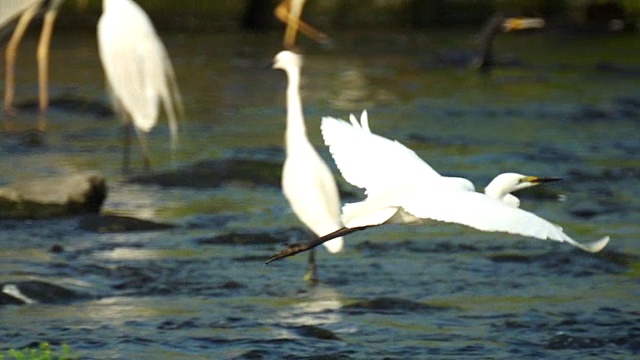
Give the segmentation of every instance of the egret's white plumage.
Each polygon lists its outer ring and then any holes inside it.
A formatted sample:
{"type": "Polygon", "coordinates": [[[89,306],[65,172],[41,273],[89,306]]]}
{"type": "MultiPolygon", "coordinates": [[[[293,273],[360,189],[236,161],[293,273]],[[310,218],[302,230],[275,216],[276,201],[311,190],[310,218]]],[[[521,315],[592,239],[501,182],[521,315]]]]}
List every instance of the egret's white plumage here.
{"type": "Polygon", "coordinates": [[[49,103],[48,84],[48,73],[49,51],[52,33],[58,11],[64,0],[2,0],[0,3],[0,27],[4,27],[8,23],[18,18],[17,24],[12,36],[7,45],[5,57],[6,61],[6,66],[4,107],[7,112],[13,112],[13,102],[15,91],[15,66],[18,48],[30,22],[43,6],[47,6],[40,38],[37,51],[39,93],[39,108],[41,112],[46,112],[49,103]]]}
{"type": "Polygon", "coordinates": [[[367,124],[354,125],[344,121],[325,116],[322,120],[322,134],[339,169],[346,180],[354,185],[365,189],[368,198],[360,202],[347,204],[343,207],[342,221],[345,228],[306,244],[295,245],[272,257],[271,262],[312,248],[337,235],[342,236],[368,227],[391,223],[406,223],[429,220],[461,224],[484,231],[502,232],[567,243],[589,252],[598,252],[608,244],[609,236],[591,243],[578,243],[563,232],[562,228],[534,214],[518,208],[520,202],[511,192],[541,183],[541,178],[512,173],[501,174],[488,185],[485,194],[477,192],[469,179],[442,176],[410,150],[400,143],[371,133],[367,124]]]}
{"type": "MultiPolygon", "coordinates": [[[[275,56],[273,68],[285,70],[288,78],[286,97],[287,108],[285,141],[286,151],[286,157],[282,174],[282,189],[293,211],[302,222],[313,232],[318,236],[337,230],[342,226],[340,222],[340,198],[335,180],[329,168],[321,158],[307,137],[299,90],[300,73],[302,64],[302,56],[290,51],[282,51],[275,56]]],[[[337,253],[343,249],[343,239],[339,237],[324,244],[330,253],[337,253]]]]}
{"type": "Polygon", "coordinates": [[[323,120],[321,128],[327,144],[337,166],[346,181],[360,188],[366,189],[365,193],[369,196],[387,190],[391,180],[401,187],[402,183],[421,183],[441,176],[411,150],[394,141],[392,141],[370,132],[367,115],[363,113],[360,126],[354,116],[350,118],[352,125],[342,121],[335,126],[323,120]]]}
{"type": "Polygon", "coordinates": [[[487,196],[494,198],[511,207],[519,208],[520,204],[520,200],[510,193],[522,189],[537,185],[543,182],[561,180],[557,178],[543,178],[532,176],[527,176],[516,173],[504,173],[495,177],[487,186],[484,191],[487,196]]]}
{"type": "Polygon", "coordinates": [[[97,27],[99,53],[109,87],[116,103],[131,118],[141,142],[146,162],[148,158],[144,142],[144,133],[148,132],[156,125],[161,101],[167,115],[171,139],[172,150],[177,146],[178,126],[178,114],[182,113],[182,103],[172,64],[165,48],[156,32],[150,19],[141,7],[132,0],[103,0],[103,12],[97,27]]]}
{"type": "Polygon", "coordinates": [[[368,121],[368,114],[366,110],[365,110],[361,113],[361,117],[359,122],[355,116],[355,115],[351,114],[349,115],[349,119],[352,126],[358,128],[359,128],[366,132],[371,133],[371,132],[368,121]]]}
{"type": "Polygon", "coordinates": [[[25,11],[29,8],[35,5],[41,5],[45,0],[4,0],[0,2],[0,28],[5,26],[8,23],[21,15],[25,11]]]}

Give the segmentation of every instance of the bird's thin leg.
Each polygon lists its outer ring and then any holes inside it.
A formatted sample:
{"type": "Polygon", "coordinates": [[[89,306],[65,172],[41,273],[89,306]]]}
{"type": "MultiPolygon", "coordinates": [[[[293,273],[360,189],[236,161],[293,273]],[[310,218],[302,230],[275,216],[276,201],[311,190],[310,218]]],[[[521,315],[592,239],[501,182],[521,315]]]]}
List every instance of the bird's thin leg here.
{"type": "Polygon", "coordinates": [[[146,134],[142,131],[135,127],[134,126],[136,134],[140,144],[142,153],[144,171],[147,172],[149,171],[151,167],[147,141],[146,134]]]}
{"type": "Polygon", "coordinates": [[[287,17],[287,26],[285,32],[283,41],[285,47],[292,47],[295,43],[296,36],[298,31],[300,18],[304,4],[306,0],[289,0],[284,2],[288,4],[287,8],[288,12],[287,17]]]}
{"type": "Polygon", "coordinates": [[[19,19],[15,29],[7,45],[6,54],[6,66],[5,91],[4,104],[5,112],[12,114],[16,112],[13,107],[13,103],[15,92],[15,66],[18,48],[20,43],[29,24],[38,11],[40,4],[35,4],[22,13],[19,19]]]}
{"type": "Polygon", "coordinates": [[[39,77],[39,109],[41,113],[45,113],[49,104],[48,84],[49,72],[49,53],[52,35],[58,10],[52,9],[45,14],[43,26],[37,50],[37,54],[39,77]]]}
{"type": "Polygon", "coordinates": [[[125,175],[129,172],[130,155],[131,139],[131,132],[133,131],[133,127],[132,123],[129,119],[125,119],[123,130],[123,159],[122,170],[125,175]]]}
{"type": "Polygon", "coordinates": [[[309,252],[308,263],[308,268],[307,272],[304,277],[304,280],[309,282],[310,284],[314,285],[318,283],[319,282],[317,266],[316,259],[316,253],[315,249],[311,249],[309,252]]]}
{"type": "Polygon", "coordinates": [[[301,20],[300,19],[300,15],[304,1],[299,2],[298,7],[290,9],[288,4],[289,0],[284,0],[278,5],[274,11],[276,18],[287,25],[287,26],[283,40],[283,46],[289,49],[294,47],[297,31],[298,31],[322,44],[326,44],[331,42],[331,39],[325,34],[312,27],[301,20]]]}
{"type": "Polygon", "coordinates": [[[333,232],[306,243],[292,244],[286,249],[270,257],[265,263],[266,264],[292,256],[302,252],[310,250],[328,241],[338,237],[347,235],[357,231],[363,230],[371,226],[361,226],[363,227],[346,228],[342,228],[333,232]]]}

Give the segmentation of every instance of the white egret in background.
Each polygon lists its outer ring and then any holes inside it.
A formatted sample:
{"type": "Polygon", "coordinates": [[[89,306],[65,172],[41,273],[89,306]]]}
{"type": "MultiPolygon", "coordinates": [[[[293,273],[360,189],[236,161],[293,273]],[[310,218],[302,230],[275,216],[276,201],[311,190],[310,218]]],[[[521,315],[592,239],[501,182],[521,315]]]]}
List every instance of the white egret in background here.
{"type": "Polygon", "coordinates": [[[132,0],[103,0],[103,12],[98,23],[97,31],[99,54],[106,77],[116,108],[120,110],[125,122],[125,136],[124,169],[128,166],[131,127],[134,128],[142,149],[144,165],[147,170],[150,165],[149,155],[145,135],[156,125],[159,114],[161,101],[167,116],[170,134],[172,155],[177,146],[178,136],[178,115],[183,112],[182,102],[171,61],[165,48],[155,30],[151,21],[142,8],[132,0]]]}
{"type": "MultiPolygon", "coordinates": [[[[300,75],[302,63],[302,56],[290,51],[282,51],[275,56],[273,67],[277,69],[281,69],[286,72],[288,79],[288,84],[286,92],[286,129],[285,138],[286,156],[282,173],[282,186],[283,192],[296,216],[313,232],[319,236],[336,230],[342,227],[340,220],[340,200],[337,186],[331,171],[308,140],[299,90],[300,75]]],[[[317,272],[315,260],[315,254],[312,250],[309,257],[309,268],[305,278],[312,281],[317,281],[317,272]]],[[[323,243],[329,252],[336,253],[343,249],[343,238],[336,237],[330,241],[323,243]]]]}
{"type": "Polygon", "coordinates": [[[44,21],[38,45],[37,52],[39,92],[39,109],[43,113],[47,110],[49,102],[48,85],[48,75],[49,53],[51,38],[55,21],[59,8],[65,0],[2,0],[0,3],[0,28],[18,18],[16,27],[7,45],[5,57],[6,57],[6,70],[5,85],[4,108],[7,113],[14,113],[13,103],[15,92],[15,67],[18,49],[20,43],[24,35],[29,24],[37,13],[41,10],[45,9],[44,21]]]}
{"type": "Polygon", "coordinates": [[[326,116],[322,121],[322,131],[324,139],[343,177],[354,186],[366,189],[366,199],[360,202],[347,204],[343,207],[342,221],[345,227],[307,243],[293,245],[270,258],[268,262],[278,260],[311,249],[337,236],[341,236],[370,227],[393,223],[409,223],[430,220],[461,224],[484,231],[503,232],[541,239],[564,242],[591,253],[599,252],[608,244],[609,236],[591,243],[578,243],[564,233],[561,227],[519,208],[519,201],[511,192],[530,187],[545,181],[541,178],[512,173],[498,175],[487,187],[484,194],[477,192],[470,181],[463,178],[442,176],[412,151],[400,143],[371,133],[365,115],[361,125],[332,118],[326,116]]]}
{"type": "Polygon", "coordinates": [[[300,19],[303,7],[306,0],[284,0],[274,9],[274,16],[287,25],[285,31],[283,39],[283,47],[286,49],[294,49],[296,36],[298,31],[315,40],[322,44],[327,44],[331,42],[331,39],[325,34],[317,30],[304,22],[300,19]]]}

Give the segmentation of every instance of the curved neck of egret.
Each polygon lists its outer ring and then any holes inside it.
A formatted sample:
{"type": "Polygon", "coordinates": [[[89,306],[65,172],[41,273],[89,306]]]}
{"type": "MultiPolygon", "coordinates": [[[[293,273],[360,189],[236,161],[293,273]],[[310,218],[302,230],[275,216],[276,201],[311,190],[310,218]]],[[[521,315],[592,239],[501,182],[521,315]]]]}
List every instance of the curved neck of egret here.
{"type": "Polygon", "coordinates": [[[518,187],[507,186],[500,181],[500,177],[496,177],[493,181],[488,184],[484,191],[485,195],[495,199],[511,207],[516,208],[520,206],[520,200],[515,196],[510,193],[519,189],[518,187]]]}
{"type": "Polygon", "coordinates": [[[511,194],[507,194],[500,200],[506,205],[515,208],[519,208],[520,206],[520,200],[515,196],[511,194]]]}
{"type": "Polygon", "coordinates": [[[511,189],[507,189],[507,188],[501,186],[497,186],[495,181],[492,181],[492,182],[488,184],[484,191],[486,195],[497,200],[502,201],[505,197],[505,196],[509,194],[511,189]]]}
{"type": "Polygon", "coordinates": [[[288,84],[286,93],[287,113],[286,138],[287,144],[300,139],[306,138],[306,132],[299,89],[300,77],[300,68],[291,68],[286,71],[288,78],[288,84]]]}

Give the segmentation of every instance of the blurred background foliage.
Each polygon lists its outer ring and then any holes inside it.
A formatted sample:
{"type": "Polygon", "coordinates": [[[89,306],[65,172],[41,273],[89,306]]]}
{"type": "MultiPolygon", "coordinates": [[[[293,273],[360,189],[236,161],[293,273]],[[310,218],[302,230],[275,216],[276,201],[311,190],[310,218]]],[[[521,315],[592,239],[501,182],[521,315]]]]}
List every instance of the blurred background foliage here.
{"type": "MultiPolygon", "coordinates": [[[[640,23],[640,0],[307,0],[303,17],[310,22],[324,28],[339,27],[351,28],[360,27],[410,28],[423,29],[442,27],[479,26],[492,12],[501,11],[511,16],[543,16],[550,25],[637,31],[640,23]]],[[[280,0],[136,0],[150,14],[158,28],[200,31],[206,30],[229,31],[244,29],[267,31],[280,26],[273,16],[273,10],[280,0]]],[[[101,11],[102,0],[67,0],[60,14],[59,27],[94,26],[101,11]]]]}

